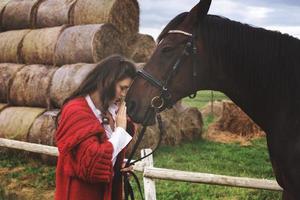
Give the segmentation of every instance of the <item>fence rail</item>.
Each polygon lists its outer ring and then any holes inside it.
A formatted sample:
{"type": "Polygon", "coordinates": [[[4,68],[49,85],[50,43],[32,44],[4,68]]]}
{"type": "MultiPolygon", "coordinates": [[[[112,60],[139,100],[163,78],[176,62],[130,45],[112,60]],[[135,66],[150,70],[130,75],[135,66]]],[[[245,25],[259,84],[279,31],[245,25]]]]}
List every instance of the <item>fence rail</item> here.
{"type": "MultiPolygon", "coordinates": [[[[276,181],[272,180],[251,178],[243,177],[237,177],[220,175],[204,173],[183,171],[170,169],[159,168],[153,167],[153,158],[151,154],[146,160],[138,162],[134,165],[134,170],[138,171],[143,173],[144,188],[145,194],[145,200],[156,200],[155,184],[154,179],[170,180],[175,181],[180,181],[196,183],[201,183],[215,185],[219,185],[245,188],[260,189],[278,191],[282,191],[282,188],[278,185],[276,181]]],[[[58,156],[59,153],[56,147],[30,143],[6,139],[0,138],[0,147],[4,147],[27,151],[31,152],[40,153],[53,156],[58,156]]],[[[142,156],[147,154],[151,152],[151,149],[143,149],[141,152],[142,156]]]]}

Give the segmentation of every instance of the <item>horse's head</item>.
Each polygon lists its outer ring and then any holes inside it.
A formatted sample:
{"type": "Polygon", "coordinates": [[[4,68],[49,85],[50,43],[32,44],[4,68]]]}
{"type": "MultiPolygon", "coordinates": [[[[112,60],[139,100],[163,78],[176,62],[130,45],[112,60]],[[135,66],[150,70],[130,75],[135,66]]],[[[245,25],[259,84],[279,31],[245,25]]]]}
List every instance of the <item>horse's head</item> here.
{"type": "Polygon", "coordinates": [[[147,112],[155,109],[160,111],[172,106],[175,102],[184,97],[195,93],[199,89],[198,84],[195,80],[196,76],[200,76],[201,70],[195,68],[196,65],[202,64],[203,59],[199,59],[202,53],[202,45],[196,37],[196,32],[199,22],[206,16],[212,0],[202,0],[189,12],[183,13],[174,18],[164,29],[159,36],[157,40],[158,44],[156,49],[149,61],[138,73],[138,75],[127,94],[126,100],[127,104],[128,112],[133,121],[147,125],[154,124],[155,122],[153,112],[147,112]],[[145,123],[145,118],[149,119],[145,123]]]}

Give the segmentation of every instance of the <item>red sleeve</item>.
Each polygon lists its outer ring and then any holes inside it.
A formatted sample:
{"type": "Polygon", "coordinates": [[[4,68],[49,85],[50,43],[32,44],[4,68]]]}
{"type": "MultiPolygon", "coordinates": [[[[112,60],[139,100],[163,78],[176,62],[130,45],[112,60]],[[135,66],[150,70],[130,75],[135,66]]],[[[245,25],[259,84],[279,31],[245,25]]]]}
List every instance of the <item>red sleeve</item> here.
{"type": "Polygon", "coordinates": [[[75,176],[86,181],[91,183],[104,182],[110,182],[112,179],[113,170],[112,161],[113,145],[108,141],[103,143],[99,143],[98,137],[92,136],[79,144],[76,148],[72,151],[73,155],[72,163],[75,174],[75,176]]]}

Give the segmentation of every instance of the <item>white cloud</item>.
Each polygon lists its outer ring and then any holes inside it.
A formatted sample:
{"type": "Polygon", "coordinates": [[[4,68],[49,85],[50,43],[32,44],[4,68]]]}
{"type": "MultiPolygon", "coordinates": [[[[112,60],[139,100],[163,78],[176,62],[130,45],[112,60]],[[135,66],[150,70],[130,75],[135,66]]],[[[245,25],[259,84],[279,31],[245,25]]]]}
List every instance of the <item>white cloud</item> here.
{"type": "Polygon", "coordinates": [[[141,27],[140,29],[140,33],[151,35],[154,39],[155,40],[156,40],[162,29],[163,28],[159,29],[161,28],[153,28],[141,27]]]}
{"type": "MultiPolygon", "coordinates": [[[[296,37],[299,37],[300,16],[300,1],[292,0],[247,0],[241,1],[233,0],[214,0],[212,3],[209,13],[211,14],[223,16],[230,19],[255,26],[256,27],[261,27],[265,28],[274,27],[282,32],[291,34],[296,37]]],[[[188,11],[200,1],[198,0],[140,0],[139,2],[141,9],[141,25],[140,29],[142,33],[146,33],[151,35],[156,39],[163,28],[171,19],[182,12],[188,11]]]]}
{"type": "Polygon", "coordinates": [[[250,6],[246,7],[246,12],[243,14],[245,15],[244,18],[245,21],[253,21],[257,23],[257,24],[260,23],[267,18],[268,18],[268,15],[274,11],[274,9],[263,7],[253,6],[250,6]]]}
{"type": "Polygon", "coordinates": [[[291,35],[300,39],[300,25],[298,26],[267,26],[266,29],[271,30],[278,31],[282,33],[285,33],[291,35]]]}

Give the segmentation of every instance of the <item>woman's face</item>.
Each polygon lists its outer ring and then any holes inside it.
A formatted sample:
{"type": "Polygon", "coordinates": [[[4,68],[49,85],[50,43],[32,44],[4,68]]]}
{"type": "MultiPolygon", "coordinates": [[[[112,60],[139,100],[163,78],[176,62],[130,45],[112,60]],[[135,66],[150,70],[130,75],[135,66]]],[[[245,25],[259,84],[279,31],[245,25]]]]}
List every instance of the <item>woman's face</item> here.
{"type": "Polygon", "coordinates": [[[115,97],[114,102],[118,104],[125,99],[125,97],[130,86],[133,80],[130,78],[126,78],[122,80],[121,80],[116,83],[115,94],[116,94],[115,97]]]}

